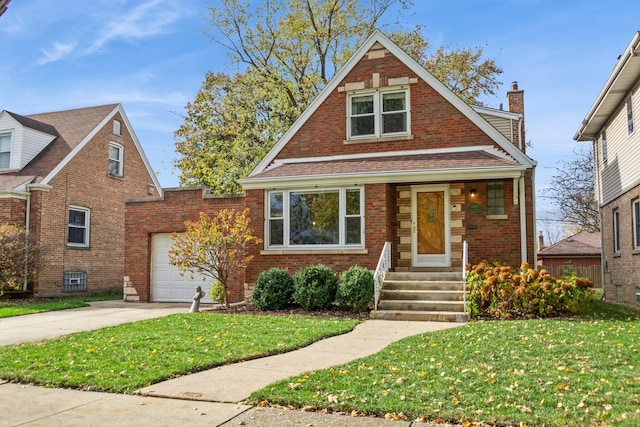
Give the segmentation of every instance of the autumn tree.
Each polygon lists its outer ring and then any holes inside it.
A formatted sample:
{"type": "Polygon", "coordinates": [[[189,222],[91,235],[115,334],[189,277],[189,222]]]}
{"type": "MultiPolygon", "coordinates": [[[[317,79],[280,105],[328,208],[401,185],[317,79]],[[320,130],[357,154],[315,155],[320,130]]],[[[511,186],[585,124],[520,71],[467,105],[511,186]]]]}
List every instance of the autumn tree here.
{"type": "Polygon", "coordinates": [[[8,289],[16,290],[21,288],[25,280],[32,280],[36,278],[40,266],[39,247],[35,239],[30,236],[23,227],[17,225],[7,224],[0,224],[0,296],[8,289]]]}
{"type": "Polygon", "coordinates": [[[183,275],[191,275],[198,273],[220,283],[224,291],[224,305],[229,307],[228,294],[229,279],[236,270],[245,266],[251,260],[252,256],[247,255],[247,245],[256,244],[261,241],[250,233],[248,210],[240,211],[228,209],[222,209],[215,217],[210,217],[201,211],[198,221],[185,221],[186,232],[182,234],[173,233],[172,238],[173,242],[169,254],[169,262],[177,267],[183,275]]]}
{"type": "MultiPolygon", "coordinates": [[[[218,0],[210,11],[210,36],[227,50],[231,62],[238,71],[234,73],[208,73],[194,101],[187,104],[184,122],[175,133],[177,156],[175,166],[181,171],[180,180],[182,185],[207,185],[216,193],[238,193],[242,191],[237,179],[247,176],[268,151],[309,105],[354,51],[375,28],[387,28],[392,15],[412,6],[410,0],[296,0],[280,1],[218,0]]],[[[481,96],[494,94],[500,84],[496,79],[503,72],[492,59],[485,59],[483,46],[458,50],[441,47],[430,53],[430,45],[421,25],[409,30],[388,31],[388,36],[468,103],[478,103],[481,96]]]]}
{"type": "Polygon", "coordinates": [[[593,231],[600,231],[599,211],[594,192],[594,162],[592,146],[584,145],[574,151],[575,157],[559,162],[559,166],[555,168],[556,173],[552,178],[550,193],[553,202],[557,207],[562,220],[569,226],[574,233],[584,230],[593,231]]]}

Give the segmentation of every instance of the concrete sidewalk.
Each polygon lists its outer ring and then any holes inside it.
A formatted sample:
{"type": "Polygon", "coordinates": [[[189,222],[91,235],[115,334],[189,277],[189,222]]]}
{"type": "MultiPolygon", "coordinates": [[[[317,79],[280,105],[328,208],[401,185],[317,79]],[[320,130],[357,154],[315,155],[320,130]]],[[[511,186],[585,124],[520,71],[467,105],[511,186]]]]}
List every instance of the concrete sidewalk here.
{"type": "MultiPolygon", "coordinates": [[[[359,325],[350,333],[326,339],[302,349],[283,354],[225,366],[163,382],[140,390],[138,396],[46,388],[16,384],[0,383],[0,426],[183,426],[306,426],[321,427],[410,426],[410,422],[389,421],[379,418],[324,414],[283,409],[251,407],[242,403],[251,393],[277,380],[308,371],[340,364],[378,352],[392,342],[411,335],[454,327],[461,324],[432,322],[403,322],[376,320],[368,320],[359,325]]],[[[188,304],[125,304],[118,301],[105,301],[85,308],[0,319],[0,345],[39,340],[76,332],[188,311],[188,304]]],[[[420,427],[426,427],[430,424],[420,423],[420,427]]]]}

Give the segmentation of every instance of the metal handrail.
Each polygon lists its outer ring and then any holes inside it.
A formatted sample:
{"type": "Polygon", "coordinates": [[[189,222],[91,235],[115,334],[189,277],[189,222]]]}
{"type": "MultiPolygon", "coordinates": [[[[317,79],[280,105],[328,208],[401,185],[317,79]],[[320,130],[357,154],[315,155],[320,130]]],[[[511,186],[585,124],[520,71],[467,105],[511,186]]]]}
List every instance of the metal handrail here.
{"type": "Polygon", "coordinates": [[[466,312],[467,310],[466,297],[466,281],[467,273],[466,266],[468,263],[468,245],[467,240],[463,241],[463,249],[462,268],[463,290],[463,297],[464,311],[466,312]]]}
{"type": "Polygon", "coordinates": [[[391,242],[385,242],[384,246],[375,271],[374,274],[374,309],[377,310],[378,303],[380,292],[382,288],[383,283],[386,272],[390,270],[391,266],[391,242]]]}

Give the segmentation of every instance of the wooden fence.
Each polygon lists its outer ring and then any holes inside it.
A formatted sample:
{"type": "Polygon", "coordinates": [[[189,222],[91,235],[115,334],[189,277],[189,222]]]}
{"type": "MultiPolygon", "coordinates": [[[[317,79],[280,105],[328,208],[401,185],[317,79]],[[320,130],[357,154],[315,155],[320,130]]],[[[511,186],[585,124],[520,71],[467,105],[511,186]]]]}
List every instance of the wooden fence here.
{"type": "MultiPolygon", "coordinates": [[[[602,288],[601,277],[601,265],[594,265],[592,266],[570,266],[576,272],[576,276],[581,277],[585,277],[593,281],[594,288],[602,288]]],[[[546,269],[552,276],[556,277],[560,277],[564,274],[565,266],[539,266],[538,270],[539,269],[546,269]]]]}

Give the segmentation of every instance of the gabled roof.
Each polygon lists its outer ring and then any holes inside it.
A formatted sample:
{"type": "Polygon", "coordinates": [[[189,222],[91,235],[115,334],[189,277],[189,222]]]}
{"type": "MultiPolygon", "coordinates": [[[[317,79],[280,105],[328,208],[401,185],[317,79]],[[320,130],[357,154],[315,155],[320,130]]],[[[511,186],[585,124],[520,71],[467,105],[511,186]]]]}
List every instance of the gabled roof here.
{"type": "Polygon", "coordinates": [[[337,88],[340,83],[376,43],[380,44],[401,61],[410,69],[463,114],[494,141],[518,164],[527,168],[535,166],[535,162],[511,143],[506,137],[484,119],[470,106],[463,101],[423,67],[378,30],[375,30],[357,50],[344,66],[340,68],[331,80],[310,105],[255,168],[248,177],[240,181],[245,186],[267,170],[280,152],[297,132],[322,104],[337,88]]]}
{"type": "Polygon", "coordinates": [[[597,256],[601,255],[601,236],[600,232],[595,232],[583,231],[561,240],[558,242],[543,249],[538,252],[538,256],[541,258],[547,257],[592,256],[597,256]]]}
{"type": "Polygon", "coordinates": [[[20,171],[0,175],[0,190],[26,191],[25,184],[36,183],[47,185],[66,164],[119,112],[143,161],[157,189],[161,191],[159,183],[146,157],[121,104],[109,104],[104,105],[23,116],[8,112],[13,118],[24,126],[58,136],[57,138],[45,148],[20,171]]]}
{"type": "Polygon", "coordinates": [[[587,141],[596,139],[604,126],[620,105],[626,98],[633,87],[640,78],[640,31],[635,33],[631,42],[619,59],[610,76],[591,107],[577,132],[573,138],[578,141],[587,141]]]}
{"type": "Polygon", "coordinates": [[[49,124],[45,123],[23,116],[14,113],[9,111],[5,111],[19,123],[26,127],[46,133],[55,136],[59,136],[55,128],[49,124]]]}

